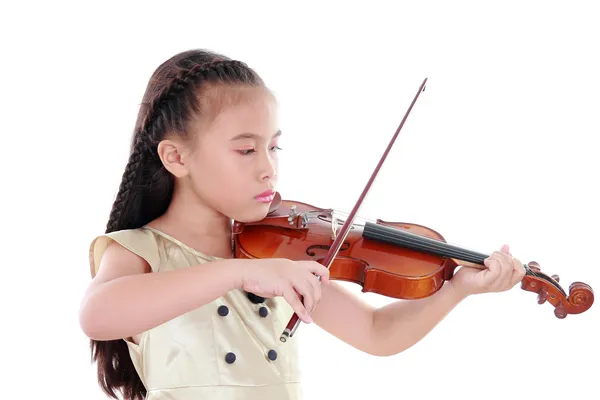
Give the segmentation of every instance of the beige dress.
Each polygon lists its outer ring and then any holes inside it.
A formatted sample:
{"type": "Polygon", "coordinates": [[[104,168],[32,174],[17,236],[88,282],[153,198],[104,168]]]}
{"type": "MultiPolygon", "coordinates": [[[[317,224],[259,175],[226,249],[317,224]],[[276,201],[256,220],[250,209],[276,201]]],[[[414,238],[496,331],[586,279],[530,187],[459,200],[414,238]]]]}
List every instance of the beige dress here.
{"type": "MultiPolygon", "coordinates": [[[[129,351],[137,371],[148,392],[147,400],[167,399],[172,400],[224,399],[253,400],[277,399],[281,400],[302,398],[296,340],[289,340],[284,344],[278,339],[294,310],[282,298],[267,299],[262,303],[254,303],[242,290],[233,290],[214,301],[162,324],[143,333],[139,345],[126,338],[129,351]]],[[[112,239],[146,260],[154,272],[168,271],[206,263],[219,258],[205,255],[170,236],[153,228],[145,227],[139,229],[125,230],[99,236],[92,241],[90,248],[91,275],[95,275],[104,251],[112,239]]]]}

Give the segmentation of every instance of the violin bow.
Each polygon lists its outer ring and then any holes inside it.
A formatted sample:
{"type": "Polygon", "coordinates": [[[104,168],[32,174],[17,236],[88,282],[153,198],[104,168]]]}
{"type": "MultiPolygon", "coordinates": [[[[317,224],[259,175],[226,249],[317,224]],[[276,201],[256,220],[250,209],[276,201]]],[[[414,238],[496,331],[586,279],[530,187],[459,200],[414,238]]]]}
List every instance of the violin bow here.
{"type": "MultiPolygon", "coordinates": [[[[365,197],[370,189],[386,158],[397,138],[406,120],[418,98],[421,92],[424,91],[427,78],[425,78],[404,116],[391,140],[384,152],[375,169],[368,181],[359,198],[335,239],[322,263],[328,269],[337,255],[342,244],[346,238],[365,197]]],[[[301,321],[295,311],[280,337],[280,341],[285,342],[294,335],[301,321]]]]}

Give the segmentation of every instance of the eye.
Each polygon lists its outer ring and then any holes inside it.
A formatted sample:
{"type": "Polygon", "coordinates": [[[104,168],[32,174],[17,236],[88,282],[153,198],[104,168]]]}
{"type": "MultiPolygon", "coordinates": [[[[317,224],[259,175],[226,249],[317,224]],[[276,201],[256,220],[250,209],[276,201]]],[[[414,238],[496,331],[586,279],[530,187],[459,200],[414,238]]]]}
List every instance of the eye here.
{"type": "MultiPolygon", "coordinates": [[[[244,156],[251,155],[249,154],[253,153],[257,151],[254,149],[244,149],[242,150],[235,150],[239,153],[244,156]]],[[[270,151],[273,152],[283,149],[276,145],[269,148],[270,151]]]]}

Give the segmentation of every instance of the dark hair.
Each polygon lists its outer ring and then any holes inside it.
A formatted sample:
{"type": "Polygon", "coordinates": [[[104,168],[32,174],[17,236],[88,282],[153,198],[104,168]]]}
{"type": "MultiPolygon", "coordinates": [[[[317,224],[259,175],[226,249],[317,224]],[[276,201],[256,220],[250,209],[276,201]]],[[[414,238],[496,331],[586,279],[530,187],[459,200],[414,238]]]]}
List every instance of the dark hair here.
{"type": "MultiPolygon", "coordinates": [[[[107,224],[106,233],[121,230],[139,228],[163,214],[171,201],[175,179],[164,167],[157,153],[157,145],[168,134],[175,134],[187,139],[193,139],[189,126],[193,118],[214,118],[219,110],[211,105],[221,105],[227,94],[219,93],[219,88],[246,87],[266,87],[258,74],[244,63],[207,50],[191,50],[177,54],[159,66],[150,78],[139,112],[132,139],[130,155],[107,224]]],[[[105,394],[117,399],[115,391],[120,391],[126,400],[144,399],[147,391],[135,369],[125,341],[120,339],[104,341],[91,340],[92,362],[97,362],[99,383],[105,394]]]]}

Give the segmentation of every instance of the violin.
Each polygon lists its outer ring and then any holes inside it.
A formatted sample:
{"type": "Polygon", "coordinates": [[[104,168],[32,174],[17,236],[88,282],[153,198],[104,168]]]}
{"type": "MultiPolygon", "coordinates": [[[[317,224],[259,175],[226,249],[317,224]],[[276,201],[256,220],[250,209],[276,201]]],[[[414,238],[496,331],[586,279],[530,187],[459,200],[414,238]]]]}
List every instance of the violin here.
{"type": "MultiPolygon", "coordinates": [[[[421,299],[435,294],[453,275],[458,266],[485,269],[484,261],[489,255],[448,243],[442,235],[433,229],[419,224],[359,218],[360,223],[356,223],[359,208],[417,99],[426,86],[427,78],[422,84],[356,204],[348,215],[331,208],[321,208],[299,201],[283,200],[278,191],[264,220],[246,223],[234,221],[233,226],[234,256],[238,258],[285,258],[293,260],[314,260],[327,267],[330,272],[330,279],[351,282],[361,286],[362,292],[370,292],[397,299],[421,299]]],[[[578,281],[569,285],[569,294],[559,285],[559,276],[544,273],[537,262],[532,261],[524,265],[526,273],[521,282],[521,289],[538,294],[538,304],[551,303],[557,318],[563,319],[569,314],[580,314],[589,309],[594,302],[594,293],[589,285],[578,281]]],[[[279,338],[284,343],[294,335],[300,323],[299,318],[295,312],[279,338]]]]}

